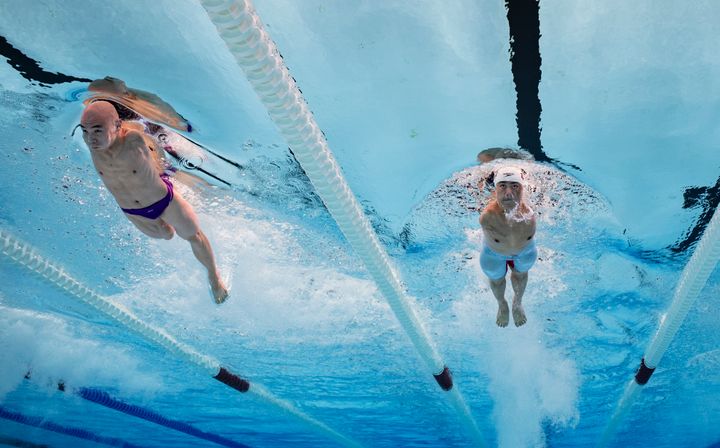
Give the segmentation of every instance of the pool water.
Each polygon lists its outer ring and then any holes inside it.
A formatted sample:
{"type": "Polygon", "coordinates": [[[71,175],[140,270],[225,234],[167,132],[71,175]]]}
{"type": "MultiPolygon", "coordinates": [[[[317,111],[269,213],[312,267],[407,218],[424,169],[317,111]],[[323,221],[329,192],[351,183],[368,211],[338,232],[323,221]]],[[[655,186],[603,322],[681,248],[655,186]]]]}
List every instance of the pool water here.
{"type": "MultiPolygon", "coordinates": [[[[495,326],[496,303],[478,263],[481,240],[477,210],[490,196],[476,184],[505,161],[476,164],[475,154],[486,147],[516,145],[515,99],[504,5],[497,2],[424,3],[417,9],[400,2],[341,4],[256,1],[255,6],[302,90],[361,204],[402,279],[418,316],[449,367],[488,447],[595,446],[672,299],[673,292],[696,241],[686,238],[712,210],[718,174],[719,65],[711,50],[720,10],[712,1],[684,7],[673,2],[540,2],[542,149],[554,162],[513,161],[529,172],[528,194],[538,218],[538,256],[524,300],[529,323],[520,328],[495,326]]],[[[24,78],[9,63],[0,65],[0,125],[3,186],[0,190],[0,228],[28,243],[87,286],[199,352],[212,357],[278,398],[275,402],[227,388],[201,370],[135,334],[3,257],[0,262],[0,444],[15,446],[214,446],[218,445],[99,405],[80,397],[87,388],[246,446],[335,446],[327,434],[287,411],[287,404],[365,447],[470,446],[473,440],[418,356],[385,300],[325,208],[196,2],[119,3],[113,7],[47,0],[31,5],[12,0],[0,5],[0,35],[47,70],[81,78],[120,77],[131,86],[158,93],[195,125],[194,139],[242,165],[243,188],[174,182],[196,210],[231,286],[230,300],[218,308],[209,298],[204,274],[184,240],[156,241],[141,235],[124,217],[96,174],[80,137],[69,135],[79,119],[84,81],[42,83],[24,78]]],[[[720,273],[714,271],[671,346],[612,441],[611,446],[712,446],[720,442],[720,322],[720,273]]]]}

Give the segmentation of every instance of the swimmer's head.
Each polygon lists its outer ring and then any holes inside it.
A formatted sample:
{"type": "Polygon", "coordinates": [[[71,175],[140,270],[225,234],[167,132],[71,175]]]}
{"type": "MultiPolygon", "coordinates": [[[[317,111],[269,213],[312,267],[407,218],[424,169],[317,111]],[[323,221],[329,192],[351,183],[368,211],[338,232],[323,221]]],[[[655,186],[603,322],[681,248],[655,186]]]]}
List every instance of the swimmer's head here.
{"type": "Polygon", "coordinates": [[[523,172],[520,168],[513,166],[505,166],[498,169],[494,174],[494,179],[496,200],[504,209],[509,210],[514,208],[522,201],[523,195],[523,172]]]}
{"type": "Polygon", "coordinates": [[[513,166],[504,166],[495,171],[494,181],[496,185],[499,182],[514,182],[521,183],[523,182],[522,171],[520,168],[513,166]]]}
{"type": "Polygon", "coordinates": [[[114,142],[120,128],[121,122],[114,106],[110,103],[106,101],[97,101],[90,104],[83,112],[80,125],[83,133],[83,138],[88,147],[92,150],[103,150],[108,148],[114,142]]]}

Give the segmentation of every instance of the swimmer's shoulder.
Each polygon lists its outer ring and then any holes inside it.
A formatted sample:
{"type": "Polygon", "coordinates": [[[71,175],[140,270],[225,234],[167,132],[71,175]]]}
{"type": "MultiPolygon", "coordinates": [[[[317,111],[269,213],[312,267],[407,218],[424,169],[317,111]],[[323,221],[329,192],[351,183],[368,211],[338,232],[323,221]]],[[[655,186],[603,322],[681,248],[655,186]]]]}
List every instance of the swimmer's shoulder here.
{"type": "Polygon", "coordinates": [[[124,132],[121,136],[125,144],[129,145],[133,145],[144,144],[145,140],[143,136],[143,132],[135,128],[134,126],[130,127],[126,127],[123,125],[124,132]]]}
{"type": "Polygon", "coordinates": [[[530,234],[529,241],[533,237],[536,231],[536,226],[537,226],[535,213],[532,208],[531,209],[528,205],[527,210],[528,216],[525,222],[525,226],[530,234]]]}
{"type": "Polygon", "coordinates": [[[480,216],[480,224],[483,226],[494,226],[499,224],[501,220],[501,214],[499,211],[499,206],[496,204],[491,203],[484,209],[480,216]]]}
{"type": "Polygon", "coordinates": [[[528,217],[528,219],[527,219],[532,226],[535,226],[536,222],[536,213],[529,205],[525,204],[525,212],[528,217]]]}
{"type": "Polygon", "coordinates": [[[149,151],[150,149],[148,142],[145,138],[145,134],[134,129],[124,129],[123,133],[118,137],[123,148],[127,150],[139,150],[144,153],[149,151]]]}
{"type": "Polygon", "coordinates": [[[483,215],[492,216],[499,216],[503,213],[502,212],[500,205],[493,199],[491,199],[485,207],[481,213],[481,218],[483,215]]]}
{"type": "Polygon", "coordinates": [[[135,121],[123,121],[121,126],[123,130],[124,130],[126,134],[131,132],[132,131],[140,134],[144,133],[144,127],[142,123],[135,121]]]}
{"type": "Polygon", "coordinates": [[[483,227],[488,225],[490,222],[489,220],[491,219],[487,210],[488,209],[486,209],[481,212],[479,220],[480,223],[483,227]]]}

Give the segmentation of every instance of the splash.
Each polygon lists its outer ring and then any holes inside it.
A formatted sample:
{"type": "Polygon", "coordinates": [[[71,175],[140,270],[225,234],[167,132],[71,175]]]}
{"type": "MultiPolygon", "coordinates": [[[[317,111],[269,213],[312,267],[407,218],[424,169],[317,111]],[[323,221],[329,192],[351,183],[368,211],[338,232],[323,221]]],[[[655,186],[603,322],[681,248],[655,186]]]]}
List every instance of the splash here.
{"type": "Polygon", "coordinates": [[[178,238],[168,241],[145,241],[149,251],[146,262],[153,266],[153,275],[140,277],[136,284],[115,298],[148,321],[162,323],[176,336],[239,333],[248,343],[283,344],[294,342],[323,344],[362,340],[373,336],[378,325],[396,326],[372,281],[357,277],[358,262],[332,236],[279,219],[274,213],[263,211],[224,194],[214,195],[212,191],[198,192],[179,184],[178,189],[198,210],[204,231],[216,249],[219,270],[223,276],[232,276],[230,298],[220,307],[213,306],[208,297],[204,270],[194,259],[187,243],[178,238]],[[148,282],[166,293],[161,296],[145,294],[148,282]]]}
{"type": "Polygon", "coordinates": [[[0,399],[18,387],[30,371],[33,381],[46,387],[50,390],[55,390],[59,381],[63,381],[68,387],[114,387],[131,393],[142,392],[153,392],[159,389],[162,382],[157,375],[146,372],[136,357],[129,354],[122,348],[93,340],[84,339],[70,330],[67,322],[59,318],[47,314],[0,306],[0,350],[3,354],[3,361],[0,365],[0,399]],[[113,363],[108,363],[107,359],[112,359],[113,363]]]}
{"type": "MultiPolygon", "coordinates": [[[[464,339],[483,341],[473,348],[463,347],[467,359],[477,359],[475,368],[482,377],[487,377],[487,383],[483,382],[484,389],[494,403],[492,417],[497,434],[498,447],[544,447],[547,441],[545,431],[548,426],[556,429],[574,427],[579,421],[578,407],[580,384],[580,375],[576,365],[561,347],[555,346],[544,337],[544,320],[532,320],[520,329],[510,328],[498,328],[494,326],[494,313],[497,307],[489,300],[479,300],[476,293],[469,292],[453,305],[453,313],[459,317],[454,326],[464,339]]],[[[530,314],[535,315],[538,298],[534,291],[530,291],[527,298],[530,314]]]]}
{"type": "Polygon", "coordinates": [[[520,202],[514,207],[510,210],[505,210],[504,212],[505,218],[509,221],[517,222],[518,223],[522,222],[526,222],[532,219],[535,215],[533,209],[527,204],[520,202]],[[523,211],[521,205],[525,206],[526,211],[523,211]]]}
{"type": "MultiPolygon", "coordinates": [[[[618,233],[622,232],[606,200],[593,190],[568,174],[550,166],[538,164],[530,161],[514,160],[515,164],[528,174],[524,186],[524,202],[531,210],[525,213],[512,212],[519,219],[527,219],[530,213],[537,218],[539,235],[552,237],[574,234],[580,239],[598,235],[598,231],[618,233]],[[548,232],[544,229],[563,227],[564,232],[548,232]]],[[[479,227],[478,219],[479,214],[493,197],[494,193],[486,181],[501,162],[493,161],[456,172],[433,191],[412,211],[404,230],[412,238],[409,244],[417,243],[422,244],[449,239],[455,239],[468,227],[479,227]]]]}
{"type": "Polygon", "coordinates": [[[532,446],[545,446],[545,436],[543,425],[548,424],[557,427],[575,426],[579,418],[577,408],[579,385],[579,375],[575,364],[568,358],[563,355],[560,349],[547,346],[542,342],[542,328],[534,323],[530,323],[521,331],[491,331],[489,356],[492,361],[488,363],[488,373],[490,380],[488,390],[495,403],[493,415],[497,428],[499,447],[532,446]]]}

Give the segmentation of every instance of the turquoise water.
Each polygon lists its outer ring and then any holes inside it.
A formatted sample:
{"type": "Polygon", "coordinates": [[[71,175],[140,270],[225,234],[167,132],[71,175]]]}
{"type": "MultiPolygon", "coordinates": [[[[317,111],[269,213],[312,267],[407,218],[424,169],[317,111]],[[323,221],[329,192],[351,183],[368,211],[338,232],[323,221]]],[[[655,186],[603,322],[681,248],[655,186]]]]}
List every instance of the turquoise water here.
{"type": "MultiPolygon", "coordinates": [[[[538,214],[539,261],[533,269],[525,300],[529,321],[525,327],[500,329],[494,325],[495,303],[478,265],[480,238],[475,207],[488,197],[473,186],[496,165],[475,165],[477,150],[515,142],[514,94],[507,56],[507,30],[502,5],[442,7],[430,2],[420,12],[397,4],[348,6],[260,2],[256,4],[401,276],[422,322],[450,368],[488,446],[594,446],[669,304],[690,250],[678,253],[663,249],[681,239],[701,215],[702,207],[682,208],[685,187],[712,186],[717,177],[717,63],[706,49],[720,11],[709,2],[689,11],[672,4],[625,6],[571,7],[569,3],[541,4],[543,140],[546,153],[583,171],[519,161],[530,174],[531,202],[538,214]],[[658,38],[671,30],[693,63],[676,55],[676,45],[658,38]],[[667,26],[665,17],[682,15],[685,26],[667,26]],[[646,32],[657,39],[636,40],[646,32]],[[632,21],[643,16],[644,28],[632,21]]],[[[202,272],[183,240],[152,241],[139,234],[122,216],[92,168],[84,145],[69,135],[81,112],[80,102],[65,100],[82,82],[43,87],[23,79],[7,64],[0,69],[0,125],[3,156],[0,225],[61,265],[77,279],[200,352],[213,357],[293,406],[364,446],[469,446],[471,438],[428,373],[391,311],[241,79],[192,1],[136,7],[119,3],[113,17],[133,16],[122,33],[126,47],[109,38],[116,58],[104,58],[105,44],[75,44],[85,33],[119,33],[115,20],[77,26],[94,11],[48,2],[25,8],[9,1],[0,20],[0,34],[49,69],[92,78],[115,74],[132,86],[158,92],[197,126],[196,139],[246,166],[244,189],[177,186],[197,210],[223,271],[231,275],[231,301],[218,308],[209,300],[202,272]],[[157,44],[144,50],[140,43],[156,32],[184,45],[157,44]],[[160,29],[139,32],[155,19],[160,29]],[[31,40],[30,23],[43,23],[31,40]],[[183,30],[196,20],[194,38],[183,30]],[[172,75],[187,69],[187,79],[172,75]]],[[[140,446],[216,446],[78,398],[82,388],[101,389],[118,399],[250,446],[332,446],[333,441],[259,396],[235,392],[4,259],[0,263],[0,404],[6,410],[140,446]]],[[[720,278],[716,271],[614,440],[612,446],[710,446],[720,440],[720,335],[717,316],[720,278]]],[[[92,442],[0,418],[0,443],[60,446],[97,446],[92,442]]]]}

